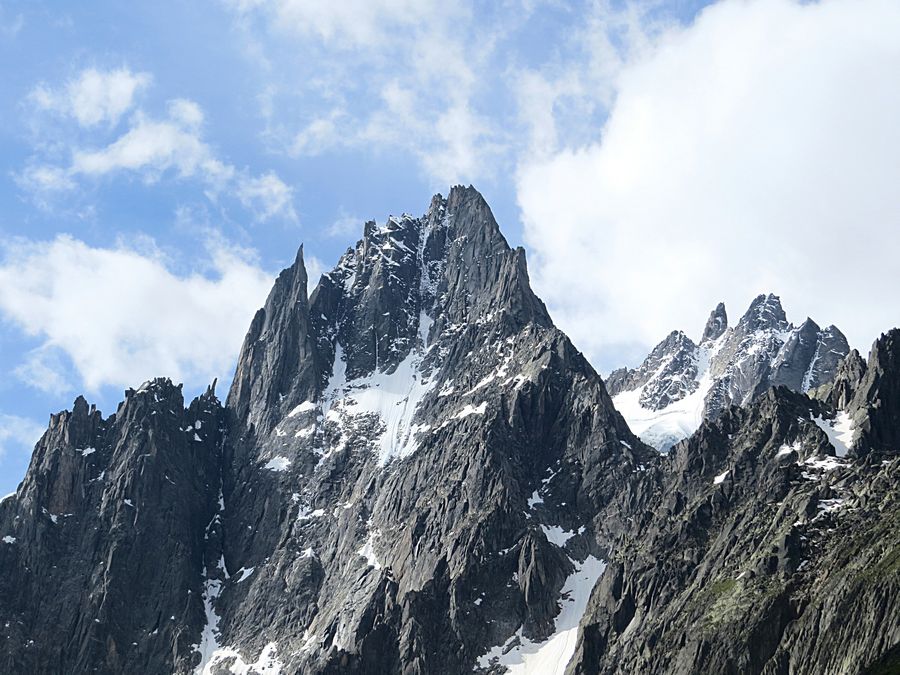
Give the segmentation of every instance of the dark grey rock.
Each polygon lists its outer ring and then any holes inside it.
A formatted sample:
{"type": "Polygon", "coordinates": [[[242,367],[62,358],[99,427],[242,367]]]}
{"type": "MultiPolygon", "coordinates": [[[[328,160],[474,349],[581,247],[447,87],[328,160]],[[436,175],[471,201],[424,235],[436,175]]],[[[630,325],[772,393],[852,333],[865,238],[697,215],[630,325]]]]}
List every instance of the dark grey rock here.
{"type": "Polygon", "coordinates": [[[640,399],[641,405],[650,410],[660,410],[683,398],[697,389],[697,347],[682,331],[673,331],[665,340],[655,347],[639,368],[629,371],[614,371],[607,380],[607,388],[611,395],[643,387],[640,399]]]}
{"type": "Polygon", "coordinates": [[[324,375],[304,408],[266,428],[237,421],[226,449],[224,560],[230,574],[253,567],[254,573],[239,585],[227,583],[216,603],[224,643],[255,658],[268,642],[275,642],[286,668],[303,672],[360,672],[453,673],[471,670],[476,658],[520,629],[535,639],[551,633],[560,589],[576,561],[603,554],[591,532],[594,516],[639,464],[651,464],[655,455],[632,435],[614,409],[599,377],[549,318],[545,308],[530,289],[523,251],[509,248],[483,198],[472,188],[454,188],[446,199],[436,196],[424,218],[394,217],[383,227],[367,223],[363,238],[321,282],[310,298],[312,337],[324,375]],[[379,389],[396,393],[402,424],[390,425],[359,402],[379,389]],[[299,564],[310,569],[299,578],[315,580],[289,590],[284,581],[299,564]],[[548,541],[542,526],[572,533],[564,548],[548,541]],[[287,594],[303,593],[304,603],[286,602],[287,594]],[[284,471],[266,469],[274,459],[284,463],[284,471]]]}
{"type": "Polygon", "coordinates": [[[0,621],[5,637],[0,644],[0,670],[9,673],[141,672],[154,673],[189,672],[191,648],[205,620],[202,599],[202,571],[206,545],[205,529],[216,509],[223,423],[222,409],[211,390],[185,410],[180,389],[167,380],[153,380],[136,391],[129,390],[117,413],[105,419],[80,396],[71,411],[53,415],[47,432],[38,443],[27,474],[16,495],[0,504],[0,530],[16,542],[0,546],[0,621]]]}
{"type": "Polygon", "coordinates": [[[728,321],[724,303],[720,302],[710,314],[704,329],[701,339],[701,343],[715,341],[724,333],[728,326],[728,321]]]}
{"type": "Polygon", "coordinates": [[[307,293],[307,276],[303,260],[303,249],[301,245],[294,265],[279,274],[263,308],[255,315],[241,351],[234,380],[228,396],[228,406],[241,425],[254,426],[261,432],[268,432],[274,423],[300,402],[306,400],[315,390],[320,380],[322,366],[311,331],[307,293]]]}

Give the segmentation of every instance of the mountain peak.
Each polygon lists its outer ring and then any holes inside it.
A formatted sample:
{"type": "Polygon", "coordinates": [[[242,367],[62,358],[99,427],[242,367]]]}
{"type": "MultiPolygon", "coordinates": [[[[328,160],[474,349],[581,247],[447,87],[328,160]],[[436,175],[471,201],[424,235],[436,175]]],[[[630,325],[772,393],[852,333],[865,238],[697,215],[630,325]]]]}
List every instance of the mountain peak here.
{"type": "Polygon", "coordinates": [[[797,329],[788,322],[779,297],[771,293],[756,296],[734,330],[728,328],[724,304],[720,302],[710,315],[699,346],[679,338],[676,330],[653,349],[640,367],[634,370],[614,371],[606,383],[616,405],[639,436],[662,450],[693,432],[704,418],[715,418],[731,405],[746,405],[765,392],[768,387],[782,385],[803,393],[833,379],[841,358],[850,350],[842,333],[833,326],[823,330],[809,318],[797,329]]]}
{"type": "Polygon", "coordinates": [[[700,343],[710,342],[716,340],[724,333],[728,326],[728,320],[724,302],[719,302],[715,308],[711,312],[704,328],[700,343]]]}
{"type": "Polygon", "coordinates": [[[310,329],[307,281],[302,244],[298,250],[294,263],[278,275],[264,305],[254,316],[239,357],[236,373],[227,400],[227,405],[234,410],[238,418],[267,428],[281,417],[286,406],[296,399],[304,400],[315,388],[322,365],[316,357],[310,329]]]}
{"type": "Polygon", "coordinates": [[[786,315],[782,306],[779,296],[770,293],[758,295],[751,303],[748,309],[740,320],[739,325],[749,332],[765,329],[786,330],[789,326],[786,315]]]}

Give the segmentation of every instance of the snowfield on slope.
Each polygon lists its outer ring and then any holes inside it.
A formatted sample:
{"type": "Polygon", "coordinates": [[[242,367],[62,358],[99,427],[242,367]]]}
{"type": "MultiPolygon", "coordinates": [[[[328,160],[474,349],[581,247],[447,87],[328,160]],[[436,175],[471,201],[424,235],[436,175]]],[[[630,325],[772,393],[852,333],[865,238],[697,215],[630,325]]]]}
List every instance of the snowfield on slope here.
{"type": "Polygon", "coordinates": [[[414,453],[419,446],[415,436],[422,430],[411,422],[420,403],[428,392],[434,387],[435,381],[427,379],[419,369],[423,353],[414,350],[390,373],[376,372],[368,376],[347,381],[342,347],[338,343],[335,352],[333,373],[323,396],[323,413],[326,418],[336,421],[343,425],[359,415],[376,414],[385,427],[376,440],[379,464],[385,465],[395,458],[404,458],[414,453]]]}
{"type": "Polygon", "coordinates": [[[566,580],[561,591],[560,605],[561,609],[554,622],[555,632],[543,642],[534,642],[523,636],[521,627],[504,645],[495,646],[477,660],[478,667],[487,668],[494,664],[504,665],[509,675],[564,675],[567,666],[575,651],[579,625],[586,609],[591,592],[605,569],[607,563],[589,555],[585,562],[572,561],[576,569],[566,580]]]}
{"type": "MultiPolygon", "coordinates": [[[[633,433],[646,443],[665,453],[677,442],[691,435],[701,424],[704,418],[704,407],[706,397],[714,383],[710,370],[710,363],[724,342],[725,334],[711,344],[700,346],[697,355],[697,388],[690,394],[660,410],[651,410],[644,407],[639,403],[645,387],[620,393],[612,399],[615,408],[622,414],[633,433]]],[[[668,363],[664,362],[657,371],[661,373],[668,363]]]]}

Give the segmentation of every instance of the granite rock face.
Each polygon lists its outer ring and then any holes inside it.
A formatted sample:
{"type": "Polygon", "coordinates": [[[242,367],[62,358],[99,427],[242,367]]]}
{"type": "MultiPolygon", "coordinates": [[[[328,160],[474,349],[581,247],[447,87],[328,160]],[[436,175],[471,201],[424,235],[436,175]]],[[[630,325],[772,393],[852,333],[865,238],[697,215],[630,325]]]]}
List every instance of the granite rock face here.
{"type": "Polygon", "coordinates": [[[693,432],[707,418],[714,419],[732,405],[747,405],[773,386],[784,386],[799,392],[808,392],[834,380],[840,360],[849,353],[849,345],[841,332],[833,326],[822,329],[809,318],[796,328],[788,322],[779,298],[770,294],[756,297],[735,327],[729,327],[724,305],[720,303],[710,314],[699,344],[695,344],[680,331],[675,331],[656,347],[638,368],[615,370],[607,380],[607,387],[632,429],[648,443],[664,451],[693,432]]]}
{"type": "Polygon", "coordinates": [[[6,673],[147,672],[189,672],[192,648],[204,623],[201,575],[207,544],[205,529],[217,508],[224,423],[223,409],[211,390],[185,407],[180,389],[167,380],[153,380],[136,391],[129,390],[117,413],[106,418],[79,397],[72,411],[52,416],[49,428],[36,447],[26,478],[14,495],[0,503],[0,570],[0,620],[5,637],[0,648],[0,670],[6,673]]]}
{"type": "MultiPolygon", "coordinates": [[[[273,644],[286,672],[353,672],[456,673],[490,665],[489,651],[518,633],[538,641],[553,633],[560,591],[573,571],[604,554],[593,531],[593,515],[611,499],[617,483],[653,454],[630,433],[592,368],[557,328],[530,288],[522,250],[509,248],[483,198],[473,189],[454,188],[446,199],[437,195],[424,217],[397,216],[383,226],[367,223],[363,238],[319,283],[308,302],[320,376],[310,370],[305,385],[268,391],[259,401],[281,401],[281,420],[269,426],[256,423],[264,414],[228,402],[231,419],[224,497],[224,565],[232,577],[241,569],[255,571],[239,584],[225,583],[216,601],[221,644],[235,647],[249,663],[273,644]]],[[[265,338],[250,332],[239,362],[251,361],[253,351],[267,352],[291,326],[272,325],[265,338]]],[[[213,656],[211,664],[225,671],[232,661],[213,656]]]]}

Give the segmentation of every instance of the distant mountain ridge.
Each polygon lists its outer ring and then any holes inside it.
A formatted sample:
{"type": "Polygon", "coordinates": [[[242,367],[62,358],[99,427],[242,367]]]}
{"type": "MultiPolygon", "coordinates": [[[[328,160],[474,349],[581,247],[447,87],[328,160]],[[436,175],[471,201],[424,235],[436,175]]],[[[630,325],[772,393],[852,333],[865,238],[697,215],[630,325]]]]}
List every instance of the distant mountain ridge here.
{"type": "Polygon", "coordinates": [[[625,494],[643,494],[638,503],[629,498],[621,505],[635,515],[588,604],[577,651],[567,671],[569,675],[744,673],[772,675],[819,675],[823,673],[887,674],[900,672],[900,371],[900,330],[893,329],[876,340],[866,361],[854,350],[843,360],[835,380],[816,389],[812,398],[780,386],[768,390],[745,407],[732,407],[708,421],[646,473],[625,494]]]}
{"type": "Polygon", "coordinates": [[[655,347],[638,368],[615,370],[606,380],[607,389],[632,429],[646,442],[662,451],[696,431],[704,419],[715,419],[731,405],[747,405],[772,386],[785,386],[795,391],[806,392],[832,380],[840,362],[850,351],[844,334],[833,325],[823,329],[808,317],[799,327],[789,323],[778,296],[769,294],[756,297],[735,327],[729,327],[725,306],[721,303],[711,312],[699,343],[695,343],[681,331],[674,331],[655,347]]]}

